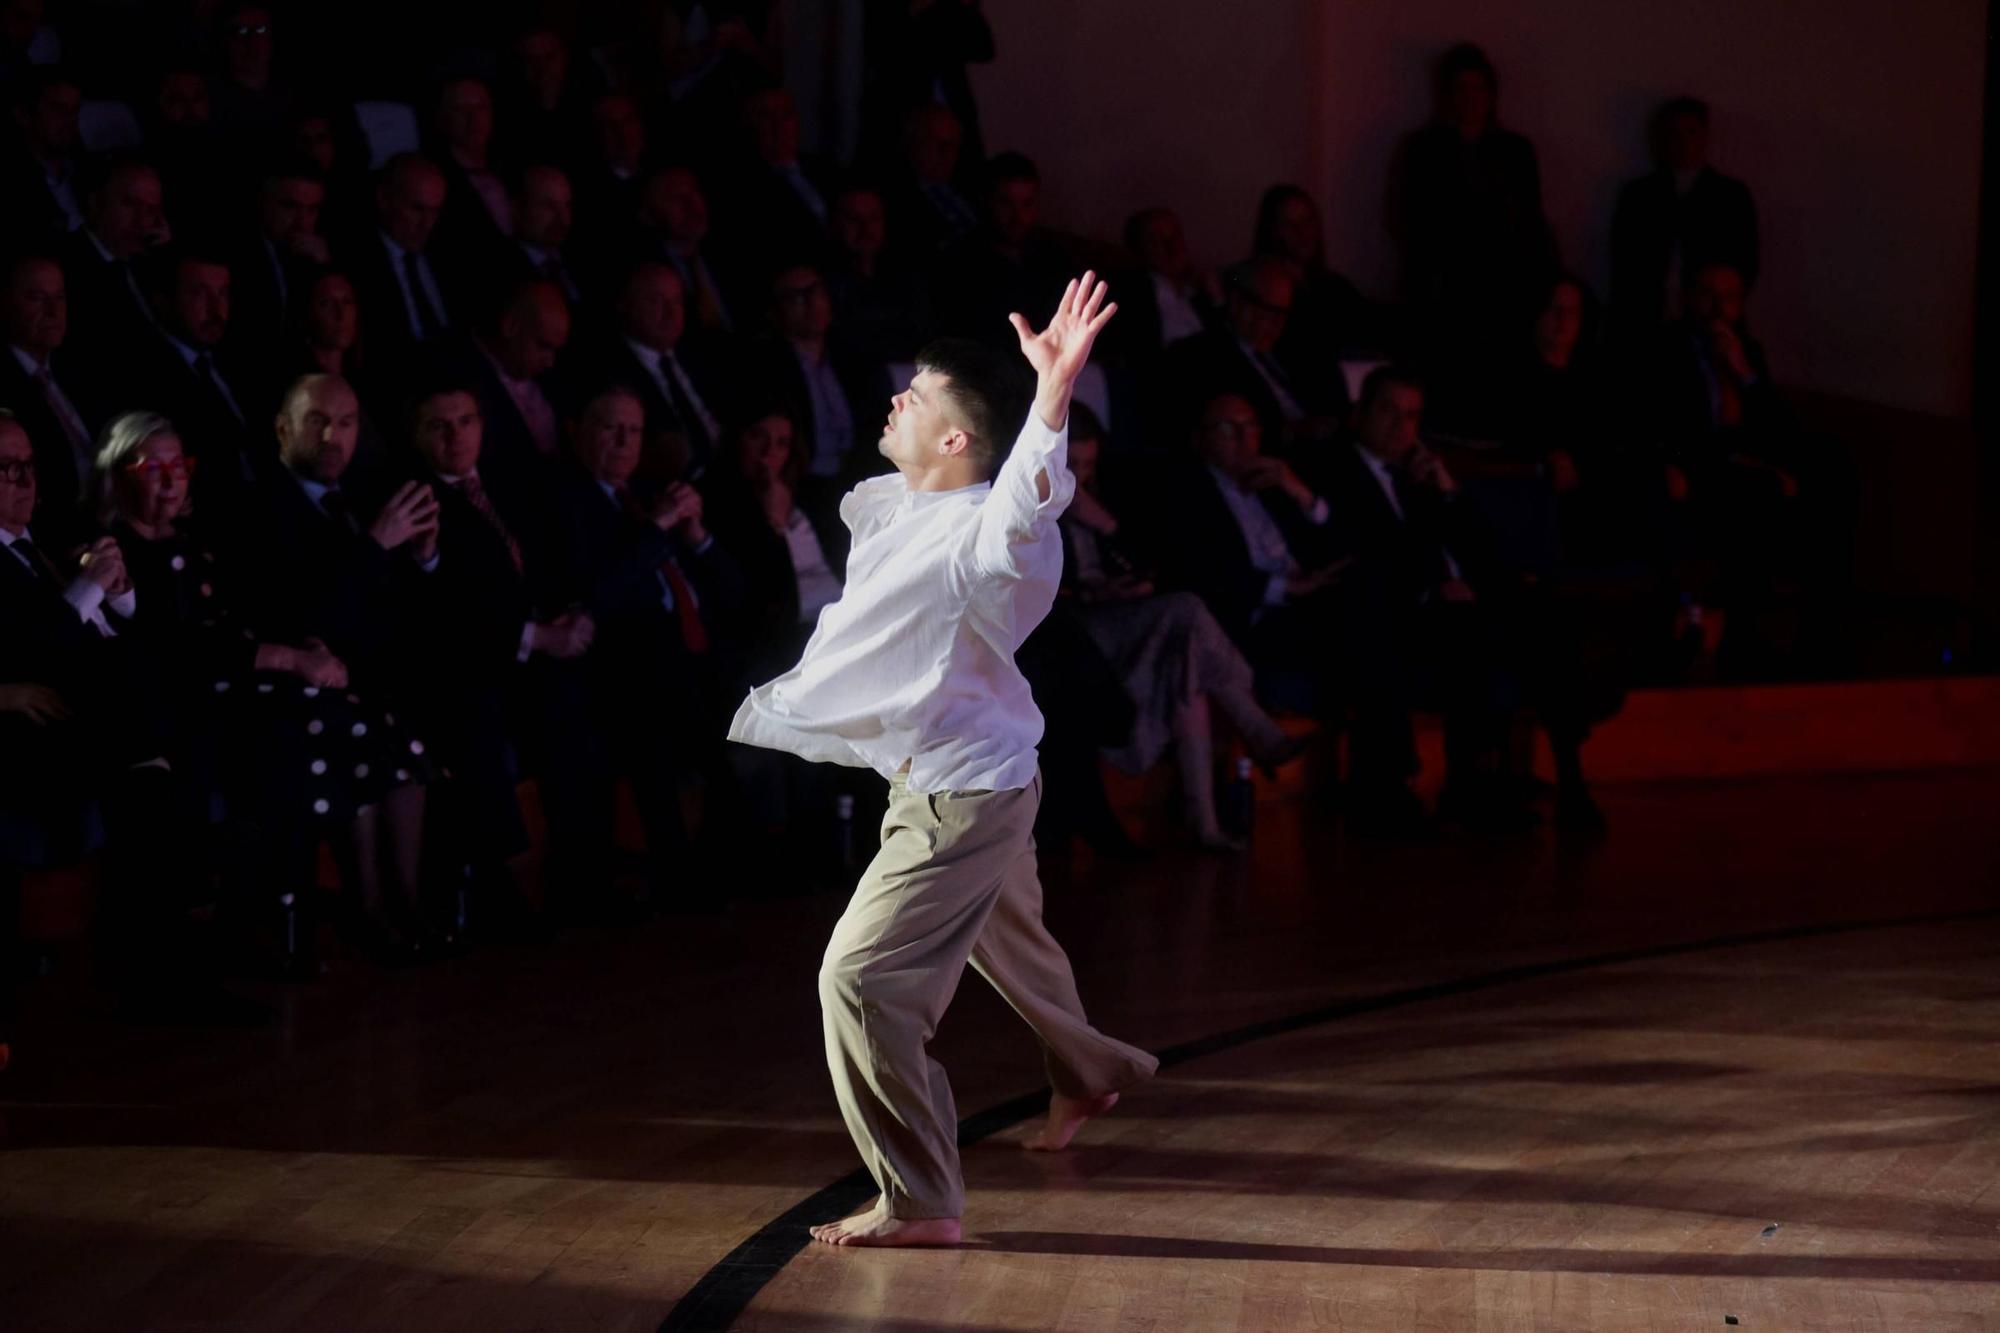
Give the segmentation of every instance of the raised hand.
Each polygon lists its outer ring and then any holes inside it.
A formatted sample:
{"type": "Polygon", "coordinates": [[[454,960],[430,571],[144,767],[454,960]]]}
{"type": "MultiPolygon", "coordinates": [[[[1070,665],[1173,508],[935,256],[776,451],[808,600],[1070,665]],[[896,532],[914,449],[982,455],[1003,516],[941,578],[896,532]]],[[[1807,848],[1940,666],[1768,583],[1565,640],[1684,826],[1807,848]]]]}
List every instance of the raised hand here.
{"type": "Polygon", "coordinates": [[[1105,304],[1108,286],[1088,270],[1081,279],[1071,281],[1047,327],[1037,334],[1020,313],[1008,316],[1019,338],[1021,351],[1038,375],[1036,408],[1050,429],[1060,429],[1066,421],[1071,389],[1087,361],[1097,334],[1117,311],[1116,303],[1105,304]]]}

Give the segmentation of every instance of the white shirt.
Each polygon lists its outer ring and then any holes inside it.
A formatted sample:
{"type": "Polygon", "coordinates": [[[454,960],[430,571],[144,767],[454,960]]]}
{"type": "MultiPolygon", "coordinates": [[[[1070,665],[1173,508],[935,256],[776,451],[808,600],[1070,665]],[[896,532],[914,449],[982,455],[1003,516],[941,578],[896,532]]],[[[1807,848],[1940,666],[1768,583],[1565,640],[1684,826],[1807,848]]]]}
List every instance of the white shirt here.
{"type": "MultiPolygon", "coordinates": [[[[1253,615],[1253,619],[1260,617],[1265,608],[1282,605],[1288,597],[1288,581],[1301,570],[1277,521],[1256,493],[1243,489],[1232,477],[1211,466],[1209,472],[1243,535],[1253,567],[1266,576],[1266,589],[1262,606],[1253,615]]],[[[1315,526],[1323,526],[1330,518],[1330,509],[1324,498],[1315,497],[1314,504],[1302,513],[1315,526]]]]}
{"type": "Polygon", "coordinates": [[[1052,432],[1032,413],[995,481],[944,492],[914,492],[900,475],[869,478],[847,494],[839,509],[853,536],[844,594],[825,609],[797,667],[749,694],[731,724],[730,739],[893,776],[908,762],[908,788],[915,793],[1023,789],[1034,780],[1043,721],[1013,654],[1052,606],[1060,581],[1063,548],[1056,521],[1075,493],[1067,463],[1067,427],[1052,432]],[[1047,473],[1049,499],[1038,495],[1037,476],[1047,473]]]}
{"type": "Polygon", "coordinates": [[[1151,273],[1151,281],[1159,314],[1163,347],[1183,338],[1195,336],[1203,332],[1205,327],[1195,306],[1181,288],[1160,273],[1151,273]]]}
{"type": "Polygon", "coordinates": [[[842,586],[838,577],[831,569],[815,530],[803,511],[795,507],[789,516],[784,534],[794,574],[799,601],[799,624],[813,624],[822,610],[841,596],[842,586]]]}

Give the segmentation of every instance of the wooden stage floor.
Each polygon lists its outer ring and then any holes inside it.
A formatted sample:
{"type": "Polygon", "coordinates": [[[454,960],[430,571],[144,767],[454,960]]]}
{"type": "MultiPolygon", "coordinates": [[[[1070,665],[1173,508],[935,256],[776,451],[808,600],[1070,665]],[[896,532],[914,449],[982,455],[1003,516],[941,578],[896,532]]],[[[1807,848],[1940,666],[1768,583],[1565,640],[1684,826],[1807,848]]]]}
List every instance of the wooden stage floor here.
{"type": "Polygon", "coordinates": [[[967,1246],[952,1252],[828,1252],[775,1219],[856,1199],[853,1158],[826,1084],[812,980],[837,898],[741,901],[720,916],[566,935],[548,948],[497,949],[409,974],[350,971],[280,996],[281,1022],[255,1032],[143,1032],[81,1017],[61,997],[32,993],[19,1067],[0,1081],[0,1327],[10,1330],[562,1330],[1639,1329],[2000,1329],[2000,838],[2000,771],[1952,772],[1620,786],[1603,792],[1613,834],[1583,850],[1541,836],[1410,848],[1352,843],[1305,801],[1264,806],[1255,855],[1231,862],[1174,852],[1134,867],[1048,866],[1050,911],[1099,1026],[1168,1054],[1168,1067],[1059,1159],[1017,1150],[1039,1069],[1026,1030],[970,975],[935,1047],[969,1119],[967,1246]]]}

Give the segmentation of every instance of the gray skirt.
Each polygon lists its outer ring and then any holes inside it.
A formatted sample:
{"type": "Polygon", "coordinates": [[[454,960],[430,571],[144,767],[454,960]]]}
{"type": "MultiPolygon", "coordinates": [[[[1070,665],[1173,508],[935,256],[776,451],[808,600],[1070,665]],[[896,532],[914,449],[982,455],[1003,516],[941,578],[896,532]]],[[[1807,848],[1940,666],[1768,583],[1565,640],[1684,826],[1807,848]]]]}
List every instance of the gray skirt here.
{"type": "Polygon", "coordinates": [[[1136,719],[1127,743],[1104,753],[1123,772],[1138,775],[1153,766],[1173,746],[1176,715],[1199,695],[1236,691],[1248,694],[1253,688],[1253,670],[1197,594],[1173,591],[1126,601],[1106,601],[1078,607],[1082,622],[1136,706],[1136,719]]]}

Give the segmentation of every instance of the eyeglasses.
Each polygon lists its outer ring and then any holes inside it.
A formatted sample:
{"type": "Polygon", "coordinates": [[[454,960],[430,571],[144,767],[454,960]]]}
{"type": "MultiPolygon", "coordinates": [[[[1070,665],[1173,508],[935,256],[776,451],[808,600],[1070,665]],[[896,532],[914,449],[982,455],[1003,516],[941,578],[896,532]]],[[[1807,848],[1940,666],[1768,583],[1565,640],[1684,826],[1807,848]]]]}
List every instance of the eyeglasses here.
{"type": "Polygon", "coordinates": [[[186,480],[191,479],[196,470],[198,460],[185,456],[175,460],[141,459],[125,464],[123,469],[128,475],[150,478],[159,478],[171,472],[186,480]]]}
{"type": "Polygon", "coordinates": [[[238,38],[266,35],[270,32],[270,26],[266,24],[240,25],[230,28],[231,35],[238,38]]]}
{"type": "Polygon", "coordinates": [[[33,476],[34,468],[32,459],[0,459],[0,479],[17,486],[25,485],[33,476]]]}
{"type": "Polygon", "coordinates": [[[808,286],[779,289],[776,293],[777,300],[786,304],[802,304],[823,293],[825,288],[823,283],[816,282],[808,286]]]}

